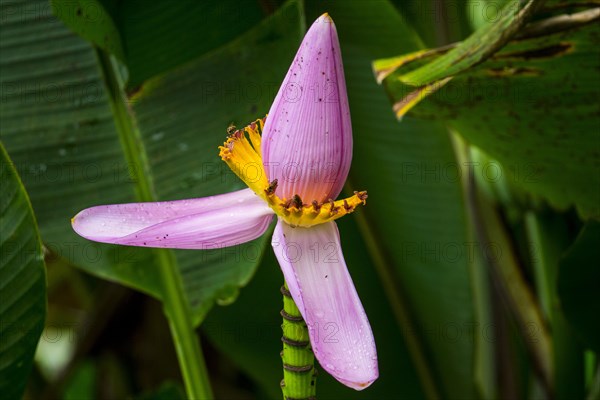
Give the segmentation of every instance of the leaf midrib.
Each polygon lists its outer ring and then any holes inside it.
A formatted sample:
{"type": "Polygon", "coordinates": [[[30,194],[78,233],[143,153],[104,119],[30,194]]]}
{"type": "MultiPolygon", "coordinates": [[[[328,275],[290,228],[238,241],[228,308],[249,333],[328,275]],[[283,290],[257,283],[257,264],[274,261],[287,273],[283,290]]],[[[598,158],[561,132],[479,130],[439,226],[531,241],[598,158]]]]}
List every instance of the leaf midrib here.
{"type": "MultiPolygon", "coordinates": [[[[176,347],[180,367],[184,380],[188,397],[212,399],[211,390],[191,315],[191,308],[188,298],[185,293],[179,267],[174,253],[167,249],[153,249],[155,255],[154,260],[161,278],[162,286],[160,296],[163,303],[165,312],[170,322],[171,333],[176,347]]],[[[128,107],[123,83],[119,75],[113,58],[98,48],[94,48],[100,71],[105,87],[113,116],[116,130],[127,162],[134,167],[132,171],[135,184],[134,188],[136,197],[139,201],[150,202],[158,200],[156,194],[147,152],[134,114],[128,107]]]]}
{"type": "Polygon", "coordinates": [[[157,201],[152,176],[150,173],[151,169],[141,134],[135,122],[133,114],[127,109],[125,96],[122,88],[123,86],[122,81],[116,72],[110,57],[100,50],[95,48],[96,57],[99,65],[102,78],[104,82],[119,139],[127,162],[136,167],[132,169],[134,182],[136,182],[135,188],[136,200],[146,202],[157,201]]]}

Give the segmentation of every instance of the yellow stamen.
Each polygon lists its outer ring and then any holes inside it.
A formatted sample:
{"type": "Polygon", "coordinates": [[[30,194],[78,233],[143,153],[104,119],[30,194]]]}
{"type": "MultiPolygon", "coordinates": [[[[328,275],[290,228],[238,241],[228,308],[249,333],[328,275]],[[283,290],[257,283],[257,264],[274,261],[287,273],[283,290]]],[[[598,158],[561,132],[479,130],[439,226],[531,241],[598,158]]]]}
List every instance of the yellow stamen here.
{"type": "Polygon", "coordinates": [[[261,139],[260,134],[264,125],[263,119],[259,119],[243,129],[236,131],[229,135],[225,143],[219,147],[220,152],[219,154],[223,161],[225,161],[232,171],[250,188],[261,197],[265,198],[263,191],[269,184],[263,167],[260,147],[261,139]]]}
{"type": "Polygon", "coordinates": [[[238,177],[261,198],[265,200],[273,211],[282,219],[291,226],[308,227],[334,220],[353,212],[359,204],[366,204],[367,191],[356,192],[349,198],[335,201],[331,199],[324,203],[320,203],[315,200],[308,204],[304,203],[300,196],[296,194],[290,199],[281,199],[275,194],[278,184],[277,180],[268,182],[261,155],[261,135],[264,124],[264,119],[259,119],[248,126],[229,135],[225,143],[219,147],[221,157],[238,177]]]}
{"type": "Polygon", "coordinates": [[[304,204],[297,194],[290,200],[281,199],[273,193],[267,196],[267,202],[277,215],[290,225],[295,226],[308,227],[338,219],[347,214],[352,213],[359,204],[366,204],[367,192],[363,191],[356,192],[350,198],[335,201],[331,200],[325,203],[319,203],[315,200],[310,204],[304,204]]]}

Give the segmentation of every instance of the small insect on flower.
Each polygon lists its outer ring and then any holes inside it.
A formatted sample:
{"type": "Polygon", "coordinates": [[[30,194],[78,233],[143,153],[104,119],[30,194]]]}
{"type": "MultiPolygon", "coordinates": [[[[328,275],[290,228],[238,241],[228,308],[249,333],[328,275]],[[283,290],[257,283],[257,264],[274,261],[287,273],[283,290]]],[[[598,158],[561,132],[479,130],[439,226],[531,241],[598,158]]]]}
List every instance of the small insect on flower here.
{"type": "Polygon", "coordinates": [[[236,125],[232,122],[228,125],[227,130],[227,135],[230,136],[234,133],[237,129],[236,125]]]}

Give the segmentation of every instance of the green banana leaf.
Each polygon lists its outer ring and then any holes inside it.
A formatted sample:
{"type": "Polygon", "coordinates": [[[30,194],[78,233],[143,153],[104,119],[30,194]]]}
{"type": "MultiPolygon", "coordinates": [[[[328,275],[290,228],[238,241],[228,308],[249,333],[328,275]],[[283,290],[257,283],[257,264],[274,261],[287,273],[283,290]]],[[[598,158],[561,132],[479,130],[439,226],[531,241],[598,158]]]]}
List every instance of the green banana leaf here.
{"type": "MultiPolygon", "coordinates": [[[[117,57],[127,65],[129,78],[127,83],[129,90],[135,90],[148,79],[218,49],[253,27],[263,19],[266,12],[274,11],[267,6],[251,0],[222,0],[218,2],[205,2],[192,0],[162,1],[130,0],[126,1],[106,0],[51,0],[56,15],[72,29],[84,38],[117,57]]],[[[294,11],[284,17],[292,27],[295,23],[294,11]]]]}
{"type": "Polygon", "coordinates": [[[53,0],[50,2],[52,9],[52,13],[78,34],[101,48],[114,55],[122,61],[126,61],[120,33],[112,17],[105,8],[102,2],[94,0],[79,0],[71,1],[53,0]]]}
{"type": "MultiPolygon", "coordinates": [[[[405,18],[405,23],[412,27],[416,31],[426,47],[432,47],[442,43],[457,41],[466,37],[471,30],[469,19],[473,13],[474,5],[469,4],[469,2],[477,2],[476,4],[481,7],[483,0],[456,0],[449,2],[392,0],[393,3],[405,18]]],[[[498,5],[498,0],[494,0],[494,6],[498,5]]]]}
{"type": "MultiPolygon", "coordinates": [[[[266,114],[272,98],[270,91],[280,83],[301,36],[300,5],[293,2],[253,28],[247,35],[180,67],[146,82],[136,93],[134,101],[125,97],[117,62],[73,33],[51,14],[38,15],[27,12],[30,3],[21,2],[13,5],[15,11],[2,20],[2,125],[2,139],[22,176],[32,200],[45,244],[53,252],[92,274],[121,283],[160,298],[163,290],[152,250],[93,243],[80,238],[72,231],[69,219],[82,209],[93,205],[148,200],[192,198],[239,189],[241,184],[218,158],[217,146],[223,142],[229,122],[242,125],[266,114]],[[257,63],[258,54],[269,54],[271,60],[268,66],[257,63]]],[[[261,238],[240,247],[209,251],[175,251],[176,265],[180,272],[193,313],[194,322],[198,325],[215,300],[230,302],[251,277],[260,259],[267,239],[261,238]]],[[[49,9],[41,1],[36,5],[47,14],[49,9]]]]}
{"type": "MultiPolygon", "coordinates": [[[[600,9],[591,5],[572,14],[561,14],[562,8],[555,8],[553,13],[520,28],[514,40],[478,63],[461,72],[449,67],[443,75],[438,74],[437,61],[451,56],[453,46],[392,58],[377,60],[374,64],[375,74],[383,84],[399,118],[408,111],[415,117],[443,121],[503,165],[510,175],[505,177],[514,186],[546,200],[554,207],[560,210],[575,206],[583,218],[600,218],[600,162],[597,143],[598,121],[597,99],[600,95],[597,76],[600,66],[599,25],[591,23],[600,18],[600,9]],[[416,87],[406,84],[414,70],[425,71],[430,67],[438,80],[433,82],[425,80],[425,86],[416,87]]],[[[467,40],[455,48],[463,48],[472,41],[467,40]]],[[[479,29],[490,29],[490,24],[479,29]]]]}
{"type": "Polygon", "coordinates": [[[500,16],[495,23],[484,25],[462,42],[453,48],[446,54],[439,57],[422,67],[403,74],[399,79],[403,82],[413,86],[423,86],[457,74],[479,63],[497,50],[525,24],[532,13],[538,8],[542,1],[538,0],[509,0],[500,11],[500,16]]]}
{"type": "Polygon", "coordinates": [[[4,398],[22,398],[32,367],[35,350],[44,326],[46,314],[46,276],[42,246],[35,218],[26,192],[15,169],[2,144],[0,142],[0,184],[2,188],[0,192],[0,373],[0,392],[4,398]]]}

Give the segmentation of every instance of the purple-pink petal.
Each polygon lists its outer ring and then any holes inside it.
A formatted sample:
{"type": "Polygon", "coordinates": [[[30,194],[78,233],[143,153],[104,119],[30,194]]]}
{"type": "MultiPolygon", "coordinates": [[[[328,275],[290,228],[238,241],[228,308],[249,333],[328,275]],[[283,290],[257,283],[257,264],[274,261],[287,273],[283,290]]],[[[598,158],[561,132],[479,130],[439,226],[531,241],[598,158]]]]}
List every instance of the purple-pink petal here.
{"type": "Polygon", "coordinates": [[[352,137],[350,115],[340,48],[335,26],[329,15],[325,14],[313,23],[302,43],[271,107],[263,130],[262,147],[263,162],[269,180],[278,179],[277,196],[288,199],[297,194],[307,203],[317,200],[321,202],[337,198],[345,182],[350,166],[352,154],[352,137]]]}
{"type": "Polygon", "coordinates": [[[262,235],[271,223],[273,212],[250,188],[226,194],[202,198],[173,201],[108,205],[93,207],[83,210],[72,219],[73,229],[80,235],[94,241],[116,244],[137,246],[190,249],[210,249],[230,246],[250,241],[262,235]]]}
{"type": "Polygon", "coordinates": [[[378,366],[376,348],[370,325],[346,266],[340,245],[339,234],[335,222],[330,222],[309,228],[294,228],[279,220],[272,239],[272,245],[285,277],[290,292],[308,326],[312,348],[322,368],[344,384],[357,390],[361,390],[369,386],[378,376],[378,366]]]}

